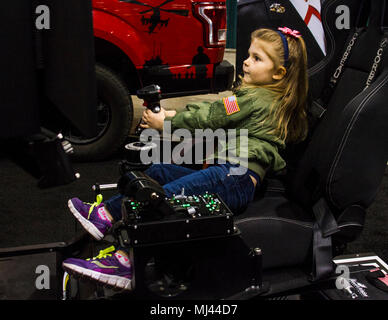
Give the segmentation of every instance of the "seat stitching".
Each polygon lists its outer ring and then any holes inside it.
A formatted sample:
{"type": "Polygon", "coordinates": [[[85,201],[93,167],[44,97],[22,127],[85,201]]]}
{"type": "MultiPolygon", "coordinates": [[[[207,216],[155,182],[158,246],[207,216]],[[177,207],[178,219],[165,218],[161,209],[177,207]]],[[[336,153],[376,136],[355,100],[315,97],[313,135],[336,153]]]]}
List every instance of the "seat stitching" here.
{"type": "Polygon", "coordinates": [[[295,224],[299,226],[312,229],[312,225],[305,223],[305,224],[288,219],[272,217],[254,217],[250,218],[245,218],[235,222],[237,225],[241,223],[258,220],[275,220],[292,224],[295,224]]]}
{"type": "MultiPolygon", "coordinates": [[[[332,203],[337,205],[338,208],[339,204],[334,201],[330,185],[331,186],[332,181],[334,177],[334,174],[339,162],[340,157],[341,157],[347,141],[357,119],[362,110],[370,99],[372,99],[379,90],[386,84],[388,79],[388,74],[382,82],[367,95],[361,103],[352,117],[343,136],[332,166],[330,171],[326,188],[328,195],[332,203]]],[[[349,104],[353,102],[362,92],[354,98],[349,104]]]]}

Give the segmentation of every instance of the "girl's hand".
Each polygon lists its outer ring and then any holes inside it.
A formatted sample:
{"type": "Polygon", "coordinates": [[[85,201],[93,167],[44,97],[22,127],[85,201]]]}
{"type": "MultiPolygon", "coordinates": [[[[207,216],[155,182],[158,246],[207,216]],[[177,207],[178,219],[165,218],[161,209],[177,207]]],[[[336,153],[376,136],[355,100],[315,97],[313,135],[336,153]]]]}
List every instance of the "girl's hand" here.
{"type": "Polygon", "coordinates": [[[174,117],[176,114],[177,113],[176,110],[165,110],[165,113],[166,117],[174,117]]]}
{"type": "Polygon", "coordinates": [[[155,113],[153,112],[149,109],[144,110],[142,117],[142,124],[140,124],[140,127],[145,129],[150,128],[155,129],[159,131],[163,131],[164,124],[164,120],[166,116],[166,110],[162,108],[161,109],[159,113],[155,113]]]}

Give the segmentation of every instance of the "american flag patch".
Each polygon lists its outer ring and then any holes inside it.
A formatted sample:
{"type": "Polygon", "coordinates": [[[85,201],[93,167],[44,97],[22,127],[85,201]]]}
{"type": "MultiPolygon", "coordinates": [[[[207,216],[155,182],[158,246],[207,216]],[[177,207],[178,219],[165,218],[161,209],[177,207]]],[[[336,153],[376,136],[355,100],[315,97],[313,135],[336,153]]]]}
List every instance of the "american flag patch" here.
{"type": "Polygon", "coordinates": [[[235,97],[234,95],[229,97],[223,98],[223,102],[226,110],[227,115],[231,115],[232,114],[240,111],[237,101],[236,96],[235,97]]]}

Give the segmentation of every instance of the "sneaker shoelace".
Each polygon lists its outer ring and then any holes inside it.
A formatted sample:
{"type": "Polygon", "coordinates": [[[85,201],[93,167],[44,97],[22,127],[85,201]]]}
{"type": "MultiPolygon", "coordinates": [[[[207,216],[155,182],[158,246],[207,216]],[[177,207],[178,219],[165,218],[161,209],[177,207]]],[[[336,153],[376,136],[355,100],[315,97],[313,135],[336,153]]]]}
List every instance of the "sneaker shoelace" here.
{"type": "Polygon", "coordinates": [[[93,203],[86,203],[91,205],[89,209],[88,219],[89,219],[92,212],[94,208],[98,206],[102,203],[103,197],[101,194],[98,194],[96,197],[96,201],[93,203]]]}
{"type": "Polygon", "coordinates": [[[115,251],[115,247],[113,246],[111,246],[103,250],[100,250],[99,254],[96,256],[95,257],[86,259],[87,261],[101,259],[102,259],[113,256],[111,255],[113,254],[110,253],[115,251]]]}

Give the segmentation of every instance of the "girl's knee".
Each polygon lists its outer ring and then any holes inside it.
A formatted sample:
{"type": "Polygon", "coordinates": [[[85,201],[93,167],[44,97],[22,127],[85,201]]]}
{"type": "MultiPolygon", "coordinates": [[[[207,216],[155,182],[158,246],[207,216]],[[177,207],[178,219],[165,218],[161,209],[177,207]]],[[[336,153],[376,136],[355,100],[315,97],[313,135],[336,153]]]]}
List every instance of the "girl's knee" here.
{"type": "Polygon", "coordinates": [[[168,169],[165,167],[168,165],[161,163],[159,164],[152,164],[149,168],[145,170],[145,174],[146,174],[150,177],[155,180],[162,185],[165,184],[168,179],[168,169]]]}
{"type": "Polygon", "coordinates": [[[152,178],[156,179],[154,178],[157,176],[159,176],[159,173],[163,170],[162,165],[163,164],[152,164],[150,167],[145,170],[145,173],[152,178]]]}

